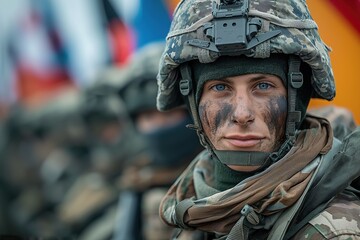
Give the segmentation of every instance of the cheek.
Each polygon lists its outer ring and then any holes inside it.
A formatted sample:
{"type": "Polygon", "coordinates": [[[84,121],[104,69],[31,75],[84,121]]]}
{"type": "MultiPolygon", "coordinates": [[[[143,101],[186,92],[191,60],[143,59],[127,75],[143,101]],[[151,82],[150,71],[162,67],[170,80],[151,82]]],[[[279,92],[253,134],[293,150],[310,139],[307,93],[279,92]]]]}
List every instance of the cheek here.
{"type": "Polygon", "coordinates": [[[231,118],[231,113],[233,113],[235,108],[233,105],[226,103],[222,104],[219,106],[219,110],[216,114],[215,120],[215,124],[216,128],[218,128],[222,126],[227,122],[229,122],[230,116],[231,118]]]}
{"type": "Polygon", "coordinates": [[[214,111],[214,107],[211,108],[212,103],[210,101],[206,101],[204,102],[200,102],[199,107],[199,115],[201,122],[203,128],[205,132],[205,134],[209,136],[210,131],[213,135],[215,131],[216,133],[216,129],[214,127],[214,121],[211,120],[214,119],[215,115],[213,111],[214,111]]]}
{"type": "Polygon", "coordinates": [[[231,105],[226,103],[222,104],[215,103],[210,101],[200,103],[199,108],[199,114],[204,130],[208,136],[210,132],[213,135],[215,135],[219,128],[224,125],[227,120],[229,119],[231,112],[233,112],[234,107],[231,105]]]}
{"type": "MultiPolygon", "coordinates": [[[[286,123],[287,109],[287,102],[286,97],[282,96],[280,97],[276,97],[272,98],[269,102],[269,105],[266,106],[265,115],[264,119],[271,133],[277,132],[276,133],[276,135],[282,135],[284,131],[286,123]]],[[[277,136],[277,138],[281,137],[282,136],[277,136]]]]}

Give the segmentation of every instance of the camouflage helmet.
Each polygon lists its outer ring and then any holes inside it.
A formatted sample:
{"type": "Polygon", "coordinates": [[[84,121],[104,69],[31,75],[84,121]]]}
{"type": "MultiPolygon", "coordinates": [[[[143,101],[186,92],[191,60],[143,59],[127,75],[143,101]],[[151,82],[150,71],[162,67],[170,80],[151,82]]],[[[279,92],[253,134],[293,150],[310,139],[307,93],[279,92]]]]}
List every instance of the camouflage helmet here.
{"type": "Polygon", "coordinates": [[[94,83],[89,86],[82,91],[81,113],[86,123],[91,124],[91,121],[96,124],[100,123],[104,123],[115,120],[118,121],[127,121],[128,115],[123,100],[119,98],[118,93],[119,89],[121,89],[126,82],[127,77],[128,73],[126,67],[120,66],[109,66],[99,71],[94,83]]]}
{"type": "Polygon", "coordinates": [[[223,163],[230,163],[234,165],[260,165],[265,167],[283,157],[291,148],[295,142],[297,132],[305,116],[307,106],[311,97],[316,97],[331,100],[335,97],[335,85],[329,55],[329,49],[322,41],[317,30],[317,25],[313,20],[307,7],[305,0],[277,0],[182,0],[175,10],[173,21],[166,42],[166,46],[159,65],[159,71],[157,76],[158,84],[157,106],[162,112],[184,104],[184,95],[194,121],[192,128],[197,131],[201,143],[206,148],[223,163]],[[287,98],[287,114],[285,134],[285,138],[281,146],[275,152],[237,151],[217,150],[204,133],[198,111],[198,98],[194,95],[198,94],[200,86],[196,83],[192,69],[194,61],[203,64],[213,63],[226,57],[240,56],[248,59],[269,61],[276,55],[284,55],[287,60],[287,72],[286,85],[288,93],[287,98]],[[254,160],[250,164],[246,159],[254,160]]]}
{"type": "Polygon", "coordinates": [[[298,56],[301,60],[309,65],[312,71],[311,83],[314,90],[313,97],[331,100],[335,97],[335,84],[329,56],[329,49],[321,39],[318,32],[316,23],[312,19],[305,0],[281,0],[275,1],[260,0],[182,0],[175,10],[172,24],[166,40],[166,47],[161,58],[158,76],[158,87],[157,106],[159,110],[168,110],[184,103],[179,90],[180,73],[179,66],[184,63],[197,59],[202,63],[214,62],[217,58],[223,55],[242,55],[255,58],[266,58],[276,53],[298,56]],[[222,33],[229,34],[230,42],[217,35],[222,33]],[[243,25],[244,33],[237,33],[239,25],[243,25]],[[227,25],[227,18],[231,20],[231,24],[227,25]],[[229,47],[233,50],[238,49],[234,51],[229,51],[229,47]]]}

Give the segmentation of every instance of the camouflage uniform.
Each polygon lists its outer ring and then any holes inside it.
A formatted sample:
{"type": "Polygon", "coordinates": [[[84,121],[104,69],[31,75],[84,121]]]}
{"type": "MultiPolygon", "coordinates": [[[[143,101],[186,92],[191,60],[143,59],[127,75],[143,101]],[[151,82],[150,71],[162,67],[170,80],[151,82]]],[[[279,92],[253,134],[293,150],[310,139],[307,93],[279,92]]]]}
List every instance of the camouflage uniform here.
{"type": "MultiPolygon", "coordinates": [[[[360,238],[360,203],[357,190],[353,189],[355,179],[359,177],[359,128],[344,138],[342,143],[333,137],[333,132],[327,120],[306,113],[307,103],[300,107],[302,94],[310,94],[308,98],[312,97],[332,100],[335,96],[335,88],[332,69],[329,56],[329,49],[321,39],[305,2],[300,0],[284,1],[268,1],[262,0],[236,1],[182,0],[176,9],[160,64],[158,76],[158,87],[157,108],[163,111],[187,104],[194,120],[193,128],[197,131],[200,141],[207,149],[196,158],[176,181],[163,199],[160,206],[160,215],[165,223],[182,230],[176,232],[173,238],[184,239],[327,239],[333,238],[356,239],[360,238]],[[253,155],[255,160],[261,159],[260,154],[223,151],[217,151],[204,133],[198,111],[200,96],[191,63],[195,62],[203,65],[222,62],[223,56],[244,56],[249,59],[265,59],[277,54],[288,55],[287,100],[286,138],[279,149],[263,158],[272,160],[272,165],[262,165],[264,170],[242,180],[228,190],[218,190],[212,185],[218,176],[214,175],[214,167],[219,160],[222,164],[229,160],[246,162],[253,155]],[[295,176],[289,173],[300,163],[308,167],[298,169],[301,174],[312,176],[310,182],[303,183],[301,193],[292,203],[275,198],[286,198],[286,191],[277,194],[276,180],[280,173],[292,175],[284,178],[285,182],[295,176]],[[302,146],[307,148],[306,157],[303,152],[296,153],[302,146]],[[310,71],[304,70],[300,65],[308,67],[310,71]],[[311,136],[311,132],[317,132],[317,137],[311,136]],[[292,165],[290,159],[297,159],[292,165]]],[[[237,75],[225,75],[229,77],[237,75]]]]}

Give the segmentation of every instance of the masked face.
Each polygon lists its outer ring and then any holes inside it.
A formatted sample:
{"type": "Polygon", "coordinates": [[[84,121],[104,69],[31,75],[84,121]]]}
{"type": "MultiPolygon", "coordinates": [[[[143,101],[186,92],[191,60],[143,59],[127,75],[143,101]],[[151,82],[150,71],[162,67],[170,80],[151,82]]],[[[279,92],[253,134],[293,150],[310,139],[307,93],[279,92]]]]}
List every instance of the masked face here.
{"type": "Polygon", "coordinates": [[[201,148],[195,132],[185,127],[188,124],[192,122],[192,121],[185,109],[176,109],[166,112],[160,112],[156,110],[152,111],[146,111],[138,115],[137,120],[137,127],[148,147],[148,153],[152,160],[152,166],[171,167],[177,167],[185,164],[187,165],[189,160],[191,160],[194,154],[201,148]]]}
{"type": "Polygon", "coordinates": [[[285,130],[287,111],[287,92],[281,79],[273,75],[263,74],[247,74],[244,75],[215,80],[210,80],[205,83],[199,105],[199,114],[205,134],[217,151],[218,150],[249,151],[272,152],[279,148],[285,136],[285,130]]]}
{"type": "Polygon", "coordinates": [[[143,133],[147,133],[152,132],[157,130],[175,125],[185,119],[187,115],[183,109],[176,109],[171,111],[165,112],[158,112],[160,111],[153,109],[155,110],[151,110],[145,111],[139,114],[138,115],[136,119],[136,125],[139,132],[143,133]]]}

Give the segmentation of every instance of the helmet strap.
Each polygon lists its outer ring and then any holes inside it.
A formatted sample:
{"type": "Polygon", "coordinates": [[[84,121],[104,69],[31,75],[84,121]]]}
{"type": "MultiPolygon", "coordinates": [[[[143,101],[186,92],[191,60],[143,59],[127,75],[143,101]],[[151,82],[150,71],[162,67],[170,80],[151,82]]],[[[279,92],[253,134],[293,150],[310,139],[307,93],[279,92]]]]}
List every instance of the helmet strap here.
{"type": "Polygon", "coordinates": [[[199,115],[197,110],[195,96],[195,92],[193,88],[192,79],[191,68],[188,63],[184,63],[180,65],[180,70],[182,78],[182,80],[180,80],[179,85],[180,91],[182,95],[187,97],[189,102],[190,110],[191,114],[193,117],[194,124],[188,124],[187,127],[196,131],[196,132],[199,137],[200,143],[207,149],[211,151],[212,147],[206,137],[202,128],[199,115]]]}
{"type": "Polygon", "coordinates": [[[290,54],[288,64],[289,65],[287,86],[288,90],[288,113],[286,127],[286,138],[293,142],[295,141],[296,128],[296,124],[301,122],[301,111],[296,111],[296,105],[297,93],[298,89],[302,87],[303,83],[303,76],[300,71],[301,59],[293,55],[290,54]]]}

